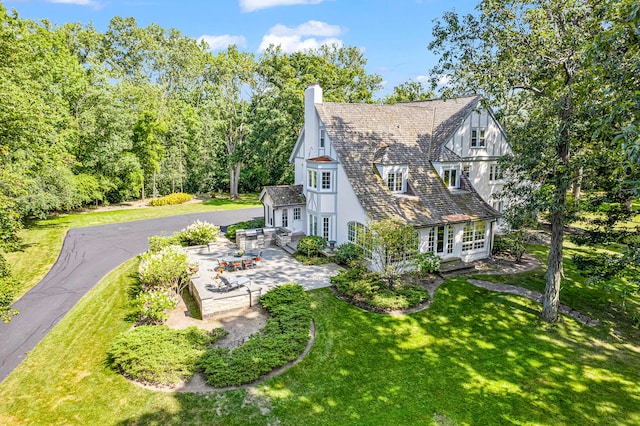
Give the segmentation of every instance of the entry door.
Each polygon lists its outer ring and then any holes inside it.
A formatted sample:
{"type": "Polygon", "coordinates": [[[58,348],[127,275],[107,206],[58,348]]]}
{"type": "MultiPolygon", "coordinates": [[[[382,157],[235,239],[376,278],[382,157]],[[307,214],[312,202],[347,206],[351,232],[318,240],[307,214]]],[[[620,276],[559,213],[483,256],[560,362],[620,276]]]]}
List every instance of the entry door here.
{"type": "Polygon", "coordinates": [[[296,233],[304,232],[304,226],[302,218],[302,208],[300,207],[295,207],[291,210],[293,210],[292,230],[295,234],[296,233]]]}
{"type": "Polygon", "coordinates": [[[449,254],[453,252],[453,247],[454,227],[450,225],[448,226],[440,226],[435,228],[435,232],[436,254],[449,254]]]}

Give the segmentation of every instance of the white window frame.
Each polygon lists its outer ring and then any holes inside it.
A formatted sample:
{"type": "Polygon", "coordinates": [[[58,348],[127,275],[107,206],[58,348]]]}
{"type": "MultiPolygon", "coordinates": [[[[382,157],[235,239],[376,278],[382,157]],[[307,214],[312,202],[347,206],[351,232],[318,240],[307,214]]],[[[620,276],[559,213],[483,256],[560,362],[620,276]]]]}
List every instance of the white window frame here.
{"type": "Polygon", "coordinates": [[[320,181],[321,189],[326,191],[330,191],[332,188],[332,172],[330,171],[321,171],[320,174],[320,181]],[[326,176],[328,180],[324,181],[326,176]]]}
{"type": "Polygon", "coordinates": [[[442,174],[442,178],[445,185],[449,188],[459,188],[459,169],[456,167],[448,167],[443,169],[442,174]],[[452,173],[454,174],[453,182],[451,181],[452,173]]]}
{"type": "Polygon", "coordinates": [[[463,165],[462,174],[468,178],[470,178],[471,166],[470,164],[466,164],[468,165],[463,165]]]}
{"type": "Polygon", "coordinates": [[[286,208],[282,210],[281,222],[283,227],[288,228],[289,224],[288,217],[288,208],[287,210],[286,208]]]}
{"type": "Polygon", "coordinates": [[[471,129],[471,137],[470,148],[486,148],[486,128],[482,127],[475,127],[471,129]]]}
{"type": "Polygon", "coordinates": [[[478,221],[474,222],[469,222],[465,224],[463,232],[462,247],[462,252],[466,252],[478,249],[482,249],[485,248],[486,225],[484,221],[478,221]]]}
{"type": "Polygon", "coordinates": [[[321,128],[319,132],[319,148],[325,148],[326,137],[326,133],[324,128],[321,128]]]}
{"type": "Polygon", "coordinates": [[[310,213],[309,216],[309,235],[312,236],[317,236],[318,234],[318,217],[310,213]]]}
{"type": "Polygon", "coordinates": [[[348,241],[356,245],[362,249],[364,257],[367,259],[371,259],[372,255],[372,240],[371,236],[370,231],[366,226],[361,223],[352,221],[347,223],[348,229],[348,241]]]}
{"type": "Polygon", "coordinates": [[[313,189],[317,189],[317,170],[308,169],[308,186],[306,187],[313,189]]]}
{"type": "Polygon", "coordinates": [[[330,238],[331,224],[330,217],[323,217],[322,220],[322,236],[328,241],[330,238]]]}
{"type": "Polygon", "coordinates": [[[503,173],[502,169],[499,164],[491,164],[490,167],[489,180],[493,182],[494,181],[498,181],[503,180],[503,173]]]}
{"type": "Polygon", "coordinates": [[[404,173],[401,171],[388,172],[386,182],[387,186],[392,193],[403,193],[404,181],[404,173]]]}
{"type": "Polygon", "coordinates": [[[301,220],[301,208],[299,207],[294,207],[293,210],[293,219],[294,221],[299,220],[301,220]]]}

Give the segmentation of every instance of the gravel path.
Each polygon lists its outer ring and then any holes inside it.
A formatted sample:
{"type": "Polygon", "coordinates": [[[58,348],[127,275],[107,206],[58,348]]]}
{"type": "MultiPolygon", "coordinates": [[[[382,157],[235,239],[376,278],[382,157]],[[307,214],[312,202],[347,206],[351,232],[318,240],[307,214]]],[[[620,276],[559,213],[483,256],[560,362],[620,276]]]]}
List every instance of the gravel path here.
{"type": "Polygon", "coordinates": [[[117,266],[148,249],[147,237],[164,233],[169,234],[186,227],[196,220],[203,220],[223,226],[261,216],[263,212],[262,208],[200,213],[91,227],[71,229],[66,236],[58,259],[44,279],[13,305],[21,312],[7,324],[0,323],[0,383],[22,362],[26,356],[75,304],[101,279],[117,266]]]}

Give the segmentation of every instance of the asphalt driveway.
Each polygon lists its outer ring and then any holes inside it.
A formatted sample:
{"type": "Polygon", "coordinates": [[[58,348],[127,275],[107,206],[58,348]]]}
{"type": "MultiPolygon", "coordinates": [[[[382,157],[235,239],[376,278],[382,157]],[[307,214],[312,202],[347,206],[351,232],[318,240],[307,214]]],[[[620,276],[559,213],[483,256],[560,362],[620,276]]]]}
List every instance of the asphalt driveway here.
{"type": "Polygon", "coordinates": [[[224,227],[234,223],[262,216],[263,212],[262,207],[238,210],[201,213],[91,227],[71,229],[67,233],[59,258],[47,275],[33,288],[13,305],[21,312],[7,324],[0,323],[0,383],[22,362],[26,356],[40,341],[77,302],[89,290],[102,278],[117,266],[148,249],[148,237],[164,233],[169,234],[184,228],[197,220],[203,220],[224,227]]]}

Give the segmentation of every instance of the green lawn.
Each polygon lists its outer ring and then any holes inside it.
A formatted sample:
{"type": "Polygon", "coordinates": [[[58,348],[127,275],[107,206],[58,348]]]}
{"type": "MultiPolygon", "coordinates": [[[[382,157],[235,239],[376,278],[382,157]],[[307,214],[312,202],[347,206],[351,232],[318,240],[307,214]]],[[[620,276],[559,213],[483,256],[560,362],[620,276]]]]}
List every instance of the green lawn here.
{"type": "Polygon", "coordinates": [[[544,424],[548,425],[605,424],[640,424],[640,345],[611,335],[603,328],[589,328],[569,318],[553,326],[539,322],[537,304],[517,296],[494,293],[471,286],[462,278],[450,279],[438,291],[430,308],[417,314],[395,317],[368,313],[338,300],[326,289],[310,292],[316,327],[316,342],[304,361],[251,391],[241,389],[204,395],[155,392],[132,385],[105,365],[106,352],[114,337],[131,325],[125,322],[127,289],[132,285],[137,262],[131,260],[102,280],[50,333],[0,387],[0,424],[229,424],[281,424],[285,425],[340,424],[544,424]]]}
{"type": "Polygon", "coordinates": [[[203,202],[159,207],[84,213],[78,214],[61,215],[49,219],[36,221],[20,233],[23,246],[22,250],[5,255],[15,278],[23,284],[17,297],[23,295],[43,278],[55,262],[61,249],[64,237],[68,229],[155,218],[210,211],[228,210],[262,206],[257,200],[257,194],[242,195],[239,200],[233,201],[223,198],[218,198],[203,202]]]}

